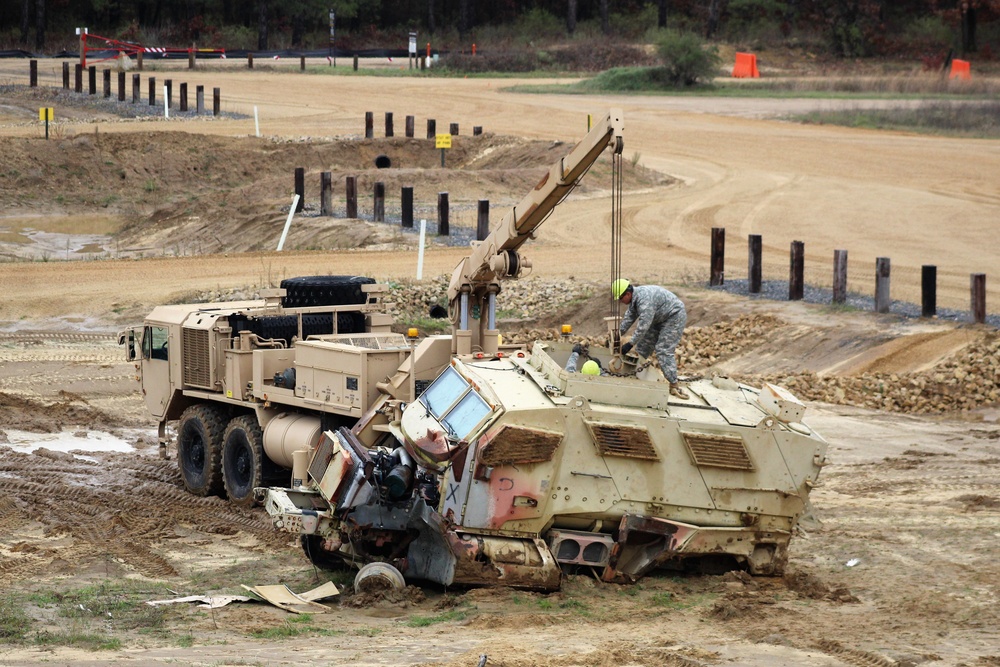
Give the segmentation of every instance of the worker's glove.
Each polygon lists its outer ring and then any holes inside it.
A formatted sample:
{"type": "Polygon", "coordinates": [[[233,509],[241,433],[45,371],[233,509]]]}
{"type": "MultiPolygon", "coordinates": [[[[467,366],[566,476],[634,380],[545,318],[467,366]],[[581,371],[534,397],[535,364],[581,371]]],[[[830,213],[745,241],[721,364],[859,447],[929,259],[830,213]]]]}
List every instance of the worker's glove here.
{"type": "Polygon", "coordinates": [[[633,345],[631,341],[624,344],[621,349],[622,353],[622,355],[628,355],[631,350],[633,349],[633,345]]]}
{"type": "Polygon", "coordinates": [[[583,349],[582,345],[578,343],[573,346],[572,351],[572,352],[582,356],[583,353],[583,349]]]}

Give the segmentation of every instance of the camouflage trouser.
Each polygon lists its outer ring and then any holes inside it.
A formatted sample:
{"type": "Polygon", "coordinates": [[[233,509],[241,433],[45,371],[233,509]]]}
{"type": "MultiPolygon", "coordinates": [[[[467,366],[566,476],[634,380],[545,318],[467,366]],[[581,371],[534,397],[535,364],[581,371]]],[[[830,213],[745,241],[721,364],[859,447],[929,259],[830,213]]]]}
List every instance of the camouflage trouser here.
{"type": "Polygon", "coordinates": [[[576,373],[578,370],[577,366],[579,359],[579,353],[575,352],[571,352],[571,353],[564,368],[567,372],[576,373]]]}
{"type": "Polygon", "coordinates": [[[677,383],[677,364],[675,354],[675,350],[681,339],[686,323],[686,310],[682,309],[668,319],[661,328],[655,344],[655,353],[662,371],[667,380],[671,383],[677,383]]]}

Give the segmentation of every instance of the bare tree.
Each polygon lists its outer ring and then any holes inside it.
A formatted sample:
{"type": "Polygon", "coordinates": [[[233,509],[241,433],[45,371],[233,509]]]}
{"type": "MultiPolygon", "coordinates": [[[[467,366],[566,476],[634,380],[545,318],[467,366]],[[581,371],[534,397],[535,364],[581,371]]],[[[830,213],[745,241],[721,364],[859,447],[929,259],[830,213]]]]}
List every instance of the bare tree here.
{"type": "Polygon", "coordinates": [[[46,7],[45,0],[36,0],[36,50],[40,51],[44,49],[45,45],[46,15],[46,7]]]}
{"type": "Polygon", "coordinates": [[[472,26],[472,15],[473,13],[472,0],[460,0],[459,5],[459,21],[458,25],[459,37],[464,40],[466,35],[472,26]]]}
{"type": "Polygon", "coordinates": [[[977,51],[976,38],[976,9],[968,0],[964,0],[961,4],[961,43],[963,56],[968,53],[977,51]]]}
{"type": "Polygon", "coordinates": [[[268,47],[268,26],[269,0],[258,0],[257,4],[258,12],[258,50],[266,50],[268,47]]]}
{"type": "Polygon", "coordinates": [[[567,31],[569,35],[573,35],[577,25],[577,18],[578,4],[577,0],[567,0],[567,12],[566,19],[567,31]]]}
{"type": "Polygon", "coordinates": [[[601,25],[602,33],[606,35],[610,34],[609,13],[609,0],[600,0],[599,9],[600,9],[601,25]]]}
{"type": "Polygon", "coordinates": [[[722,10],[722,0],[710,0],[708,10],[708,17],[705,35],[707,39],[711,39],[718,29],[722,10]]]}
{"type": "Polygon", "coordinates": [[[22,45],[27,46],[28,35],[30,27],[31,4],[31,0],[23,0],[22,7],[20,41],[22,45]]]}
{"type": "Polygon", "coordinates": [[[428,0],[428,30],[432,35],[435,31],[435,4],[434,0],[428,0]]]}
{"type": "Polygon", "coordinates": [[[667,0],[657,0],[658,10],[657,28],[665,28],[667,23],[667,0]]]}

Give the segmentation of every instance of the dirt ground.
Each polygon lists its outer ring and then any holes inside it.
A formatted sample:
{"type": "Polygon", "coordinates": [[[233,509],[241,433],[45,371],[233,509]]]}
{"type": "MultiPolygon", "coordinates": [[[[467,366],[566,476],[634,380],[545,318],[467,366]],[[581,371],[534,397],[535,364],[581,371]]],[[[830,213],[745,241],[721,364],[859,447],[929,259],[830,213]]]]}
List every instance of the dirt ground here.
{"type": "MultiPolygon", "coordinates": [[[[692,284],[706,279],[711,226],[728,228],[727,276],[743,277],[746,234],[764,235],[765,276],[785,277],[789,241],[805,240],[808,283],[828,285],[833,248],[850,249],[852,290],[872,292],[875,256],[892,257],[894,297],[918,301],[920,265],[939,265],[939,305],[968,308],[968,274],[998,264],[993,226],[1000,208],[1000,147],[988,142],[795,125],[772,118],[793,108],[839,102],[679,98],[517,95],[501,91],[507,80],[330,77],[286,71],[174,71],[192,85],[222,86],[227,110],[245,118],[130,122],[84,114],[62,129],[66,150],[96,150],[80,137],[115,135],[121,146],[154,145],[162,173],[133,175],[138,192],[115,183],[121,152],[87,161],[87,169],[112,172],[62,185],[46,184],[34,201],[16,186],[33,152],[0,167],[0,216],[3,251],[23,250],[31,216],[69,220],[52,228],[75,238],[86,214],[93,243],[108,244],[107,231],[126,227],[129,246],[151,251],[93,261],[0,261],[0,425],[0,587],[2,591],[38,594],[107,581],[134,581],[154,598],[238,589],[238,584],[287,583],[300,591],[318,580],[299,548],[271,528],[264,514],[184,494],[173,461],[160,461],[133,374],[112,337],[117,327],[139,321],[152,306],[203,291],[265,286],[288,276],[333,273],[412,279],[417,261],[411,242],[372,242],[366,251],[305,246],[281,254],[253,247],[250,238],[271,234],[280,210],[241,227],[258,207],[279,206],[281,177],[303,153],[282,153],[280,169],[259,178],[231,166],[248,160],[265,172],[272,156],[302,137],[359,138],[365,111],[385,111],[439,119],[525,142],[525,165],[508,164],[484,179],[447,181],[470,204],[483,192],[511,204],[536,177],[532,163],[583,134],[586,113],[622,105],[626,120],[626,158],[655,174],[629,188],[625,202],[625,265],[633,279],[692,284]],[[182,205],[188,192],[218,212],[225,193],[259,202],[216,221],[225,243],[209,243],[210,224],[188,220],[182,205]],[[216,186],[189,173],[205,147],[228,153],[216,186]],[[259,105],[265,139],[253,138],[252,106],[259,105]],[[75,434],[76,456],[60,451],[59,443],[75,434]],[[128,451],[95,451],[110,437],[128,451]]],[[[543,595],[505,590],[425,591],[395,600],[355,605],[349,589],[300,636],[260,637],[261,631],[292,627],[285,612],[260,604],[236,604],[209,612],[181,605],[165,610],[159,634],[121,626],[112,616],[92,623],[124,641],[117,652],[4,644],[0,664],[236,664],[475,665],[517,667],[643,665],[1000,665],[997,541],[1000,536],[1000,431],[995,404],[959,414],[924,416],[811,402],[805,420],[830,441],[830,461],[811,496],[819,521],[794,539],[785,577],[657,576],[630,588],[599,584],[586,572],[570,576],[559,594],[543,595]]],[[[990,334],[982,329],[796,304],[757,301],[681,286],[691,314],[688,337],[706,351],[711,337],[735,341],[706,358],[692,356],[683,371],[765,375],[806,371],[845,378],[926,371],[990,334]],[[735,333],[747,315],[774,317],[781,324],[735,333]]],[[[609,271],[607,192],[599,183],[563,204],[526,248],[538,277],[548,280],[604,280],[609,271]]],[[[0,142],[43,141],[25,108],[0,97],[0,142]]],[[[424,276],[448,274],[466,251],[434,243],[425,259],[424,276]]],[[[552,317],[571,320],[583,334],[598,302],[552,317]]],[[[67,622],[41,603],[31,612],[43,628],[56,629],[67,622]]],[[[413,171],[432,190],[444,182],[425,164],[413,171]]],[[[312,173],[338,165],[328,153],[307,164],[312,173]]],[[[0,62],[0,77],[11,78],[28,64],[0,62]]]]}

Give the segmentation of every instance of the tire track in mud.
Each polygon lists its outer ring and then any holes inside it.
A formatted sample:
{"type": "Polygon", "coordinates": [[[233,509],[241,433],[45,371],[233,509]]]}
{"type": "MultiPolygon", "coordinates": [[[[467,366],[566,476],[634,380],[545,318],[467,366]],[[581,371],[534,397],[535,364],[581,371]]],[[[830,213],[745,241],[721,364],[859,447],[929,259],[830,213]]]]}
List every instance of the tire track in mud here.
{"type": "Polygon", "coordinates": [[[275,529],[262,509],[246,510],[217,497],[195,497],[182,488],[175,461],[139,459],[134,455],[96,454],[99,464],[79,459],[58,461],[2,449],[0,501],[0,583],[12,581],[45,568],[76,569],[107,559],[123,563],[144,577],[163,578],[180,576],[177,564],[161,554],[163,541],[201,541],[216,536],[237,538],[249,550],[260,551],[287,546],[288,537],[275,529]],[[37,533],[44,535],[52,546],[38,546],[37,533]]]}
{"type": "Polygon", "coordinates": [[[835,640],[821,639],[814,646],[825,653],[845,663],[859,667],[897,667],[901,663],[888,657],[875,653],[846,647],[835,640]]]}

